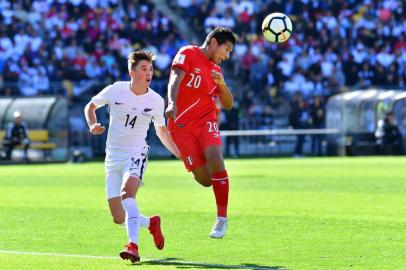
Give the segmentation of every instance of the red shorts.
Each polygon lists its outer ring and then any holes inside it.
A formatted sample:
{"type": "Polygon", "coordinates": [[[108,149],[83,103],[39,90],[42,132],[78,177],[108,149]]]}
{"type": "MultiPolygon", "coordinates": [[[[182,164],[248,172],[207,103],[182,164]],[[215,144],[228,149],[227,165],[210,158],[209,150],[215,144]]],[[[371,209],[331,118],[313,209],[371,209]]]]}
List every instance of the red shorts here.
{"type": "Polygon", "coordinates": [[[221,146],[222,143],[218,126],[216,121],[208,121],[197,128],[190,130],[185,130],[177,129],[172,132],[171,133],[172,138],[175,143],[180,151],[184,163],[187,170],[190,171],[200,167],[207,163],[204,154],[205,149],[211,146],[221,146]]]}

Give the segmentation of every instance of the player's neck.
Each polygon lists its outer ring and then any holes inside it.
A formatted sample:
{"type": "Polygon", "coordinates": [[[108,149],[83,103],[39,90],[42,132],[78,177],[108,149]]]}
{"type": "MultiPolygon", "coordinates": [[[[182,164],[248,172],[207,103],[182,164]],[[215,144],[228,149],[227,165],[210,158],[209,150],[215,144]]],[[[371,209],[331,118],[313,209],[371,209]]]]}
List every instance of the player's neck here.
{"type": "Polygon", "coordinates": [[[142,95],[147,93],[148,91],[148,85],[143,85],[137,84],[132,81],[130,83],[130,88],[131,92],[132,92],[136,95],[142,95]]]}
{"type": "Polygon", "coordinates": [[[200,51],[205,55],[207,59],[211,61],[210,56],[210,52],[208,46],[202,45],[203,46],[199,47],[200,51]]]}

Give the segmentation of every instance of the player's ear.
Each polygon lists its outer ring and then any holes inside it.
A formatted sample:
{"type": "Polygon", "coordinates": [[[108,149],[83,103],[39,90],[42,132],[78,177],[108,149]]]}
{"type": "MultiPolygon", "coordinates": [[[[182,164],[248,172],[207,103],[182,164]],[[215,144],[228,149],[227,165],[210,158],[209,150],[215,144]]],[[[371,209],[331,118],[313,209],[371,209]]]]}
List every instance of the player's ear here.
{"type": "Polygon", "coordinates": [[[129,72],[129,76],[132,77],[135,75],[134,70],[130,70],[129,72]]]}
{"type": "Polygon", "coordinates": [[[217,43],[216,37],[215,39],[214,37],[210,39],[209,45],[211,45],[215,47],[219,46],[218,45],[218,41],[217,43]]]}

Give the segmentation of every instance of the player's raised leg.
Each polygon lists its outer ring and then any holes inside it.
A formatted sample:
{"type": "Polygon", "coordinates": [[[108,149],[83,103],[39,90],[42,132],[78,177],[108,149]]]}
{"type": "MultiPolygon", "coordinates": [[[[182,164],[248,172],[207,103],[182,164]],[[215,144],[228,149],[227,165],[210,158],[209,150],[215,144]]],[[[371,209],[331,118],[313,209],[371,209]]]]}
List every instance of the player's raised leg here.
{"type": "Polygon", "coordinates": [[[217,209],[217,217],[214,225],[210,234],[210,237],[217,238],[223,238],[227,229],[228,222],[227,215],[228,204],[229,184],[227,171],[225,169],[221,146],[215,145],[206,148],[204,153],[206,158],[208,167],[210,171],[211,180],[216,201],[217,209]]]}
{"type": "Polygon", "coordinates": [[[153,237],[154,242],[157,249],[162,250],[164,247],[164,237],[161,230],[161,218],[158,216],[153,216],[149,218],[149,224],[148,228],[150,232],[150,233],[153,237]]]}

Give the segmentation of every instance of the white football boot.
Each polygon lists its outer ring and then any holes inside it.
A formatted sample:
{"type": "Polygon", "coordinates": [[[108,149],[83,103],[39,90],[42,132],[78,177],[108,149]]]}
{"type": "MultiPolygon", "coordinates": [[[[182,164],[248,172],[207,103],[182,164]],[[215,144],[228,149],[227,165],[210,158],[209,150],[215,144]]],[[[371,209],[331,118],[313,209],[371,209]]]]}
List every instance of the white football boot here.
{"type": "Polygon", "coordinates": [[[214,225],[210,234],[210,237],[215,238],[223,238],[226,232],[227,228],[228,221],[227,217],[217,217],[214,225]]]}

